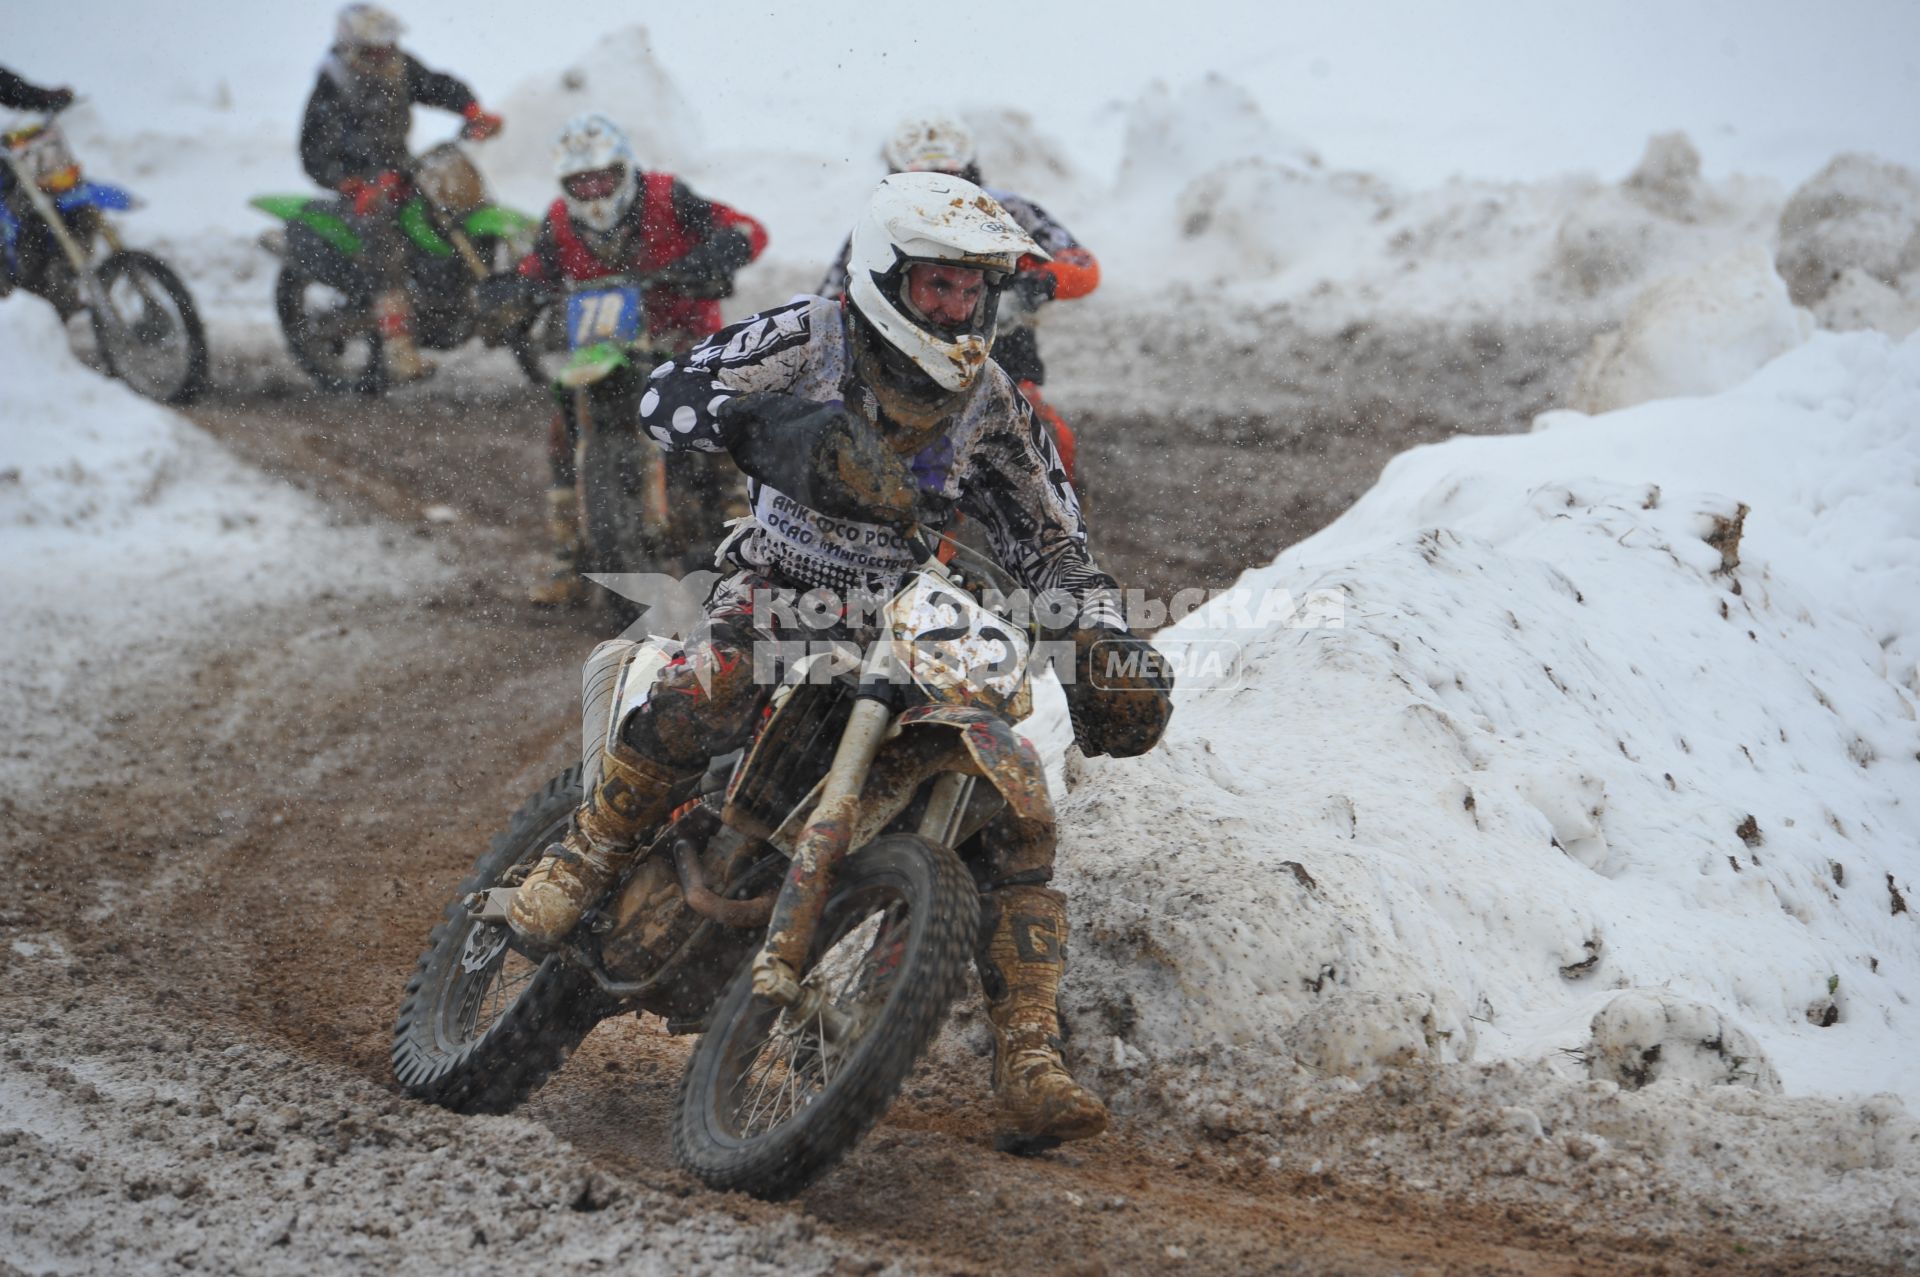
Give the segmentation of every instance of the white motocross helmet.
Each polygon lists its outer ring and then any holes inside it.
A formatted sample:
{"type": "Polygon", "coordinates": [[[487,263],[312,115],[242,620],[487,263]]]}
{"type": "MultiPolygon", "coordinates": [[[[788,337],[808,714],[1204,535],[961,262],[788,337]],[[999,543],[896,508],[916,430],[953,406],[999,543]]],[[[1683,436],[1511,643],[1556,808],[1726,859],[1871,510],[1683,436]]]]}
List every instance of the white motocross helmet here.
{"type": "Polygon", "coordinates": [[[625,132],[604,114],[593,112],[576,115],[566,122],[555,140],[554,172],[570,215],[591,230],[605,232],[617,226],[636,199],[639,187],[638,162],[625,132]]]}
{"type": "Polygon", "coordinates": [[[946,115],[914,116],[900,122],[883,146],[883,159],[891,171],[897,173],[931,171],[965,176],[974,168],[976,160],[973,136],[963,123],[946,115]]]}
{"type": "Polygon", "coordinates": [[[1047,255],[1006,210],[975,184],[946,173],[913,172],[890,175],[880,183],[850,238],[848,297],[862,319],[883,339],[947,392],[971,387],[984,366],[991,345],[999,292],[1024,254],[1046,260],[1047,255]],[[988,287],[969,321],[959,331],[915,313],[904,292],[907,270],[920,262],[983,270],[988,287]]]}
{"type": "Polygon", "coordinates": [[[393,13],[377,5],[365,3],[354,3],[341,8],[336,21],[335,46],[343,52],[371,49],[392,49],[405,29],[393,13]]]}

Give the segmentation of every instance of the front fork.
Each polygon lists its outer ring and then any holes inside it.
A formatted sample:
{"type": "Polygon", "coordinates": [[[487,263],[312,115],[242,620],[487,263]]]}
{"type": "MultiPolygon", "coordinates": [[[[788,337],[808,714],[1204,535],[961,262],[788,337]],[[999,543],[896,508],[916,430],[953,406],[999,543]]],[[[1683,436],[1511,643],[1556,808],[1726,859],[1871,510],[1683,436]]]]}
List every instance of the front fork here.
{"type": "Polygon", "coordinates": [[[763,947],[752,963],[753,992],[778,1005],[792,1008],[803,998],[798,974],[809,952],[835,870],[848,851],[861,793],[876,755],[893,716],[886,700],[863,696],[856,700],[814,809],[795,846],[787,879],[776,901],[763,947]]]}

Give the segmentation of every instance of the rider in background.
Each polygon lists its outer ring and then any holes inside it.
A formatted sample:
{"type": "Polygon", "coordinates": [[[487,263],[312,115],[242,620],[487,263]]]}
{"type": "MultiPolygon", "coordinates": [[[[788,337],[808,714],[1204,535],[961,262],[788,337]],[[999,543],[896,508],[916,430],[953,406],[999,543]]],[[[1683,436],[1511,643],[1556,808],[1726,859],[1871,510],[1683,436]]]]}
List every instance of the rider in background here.
{"type": "Polygon", "coordinates": [[[351,203],[378,286],[375,309],[390,375],[403,382],[429,376],[433,367],[420,356],[413,332],[413,308],[406,288],[405,241],[395,217],[410,195],[408,136],[414,102],[464,115],[463,136],[478,141],[499,131],[502,118],[484,111],[467,85],[455,77],[430,70],[396,45],[403,26],[393,14],[373,4],[356,3],[344,7],[338,15],[335,40],[304,111],[299,150],[304,169],[317,184],[336,190],[351,203]]]}
{"type": "MultiPolygon", "coordinates": [[[[5,202],[5,216],[0,218],[0,229],[5,235],[4,252],[0,254],[0,298],[10,295],[18,281],[34,291],[41,274],[37,267],[49,252],[57,251],[22,193],[15,191],[10,172],[0,167],[0,196],[5,202]]],[[[69,87],[49,88],[38,87],[4,67],[0,67],[0,107],[57,114],[72,104],[75,95],[69,87]]],[[[62,301],[50,297],[58,307],[62,301]]]]}
{"type": "MultiPolygon", "coordinates": [[[[647,335],[655,348],[681,354],[722,327],[720,299],[732,294],[734,273],[760,255],[769,240],[762,223],[726,205],[703,198],[670,173],[642,170],[627,135],[604,114],[588,113],[571,118],[556,139],[553,168],[562,193],[548,210],[533,251],[520,263],[521,307],[531,307],[561,283],[623,274],[635,277],[644,288],[647,335]]],[[[529,594],[541,606],[573,606],[587,600],[587,584],[578,573],[583,547],[574,471],[578,430],[573,395],[563,395],[549,431],[550,488],[546,497],[554,557],[550,573],[529,594]]],[[[675,497],[708,512],[723,509],[739,487],[738,473],[723,458],[691,453],[670,457],[669,486],[675,497]]],[[[619,419],[637,419],[642,375],[625,367],[614,374],[622,383],[607,391],[629,405],[619,419]]]]}
{"type": "MultiPolygon", "coordinates": [[[[1041,206],[1017,194],[984,185],[971,132],[957,120],[941,115],[904,119],[885,143],[882,155],[891,173],[933,171],[961,177],[985,188],[1050,256],[1050,261],[1028,256],[1002,298],[998,331],[991,356],[1014,381],[1037,415],[1050,427],[1069,480],[1076,482],[1077,440],[1071,428],[1041,393],[1045,372],[1033,326],[1040,308],[1050,301],[1080,299],[1095,290],[1101,277],[1095,256],[1041,206]]],[[[845,296],[850,242],[844,245],[819,290],[826,297],[845,296]]]]}

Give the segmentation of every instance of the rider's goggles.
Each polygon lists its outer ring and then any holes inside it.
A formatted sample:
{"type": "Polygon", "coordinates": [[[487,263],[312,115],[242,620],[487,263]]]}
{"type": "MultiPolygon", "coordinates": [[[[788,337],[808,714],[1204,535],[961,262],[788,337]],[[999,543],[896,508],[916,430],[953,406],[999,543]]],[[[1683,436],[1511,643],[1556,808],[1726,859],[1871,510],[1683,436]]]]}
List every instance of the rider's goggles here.
{"type": "Polygon", "coordinates": [[[578,200],[591,201],[609,198],[617,192],[624,176],[624,170],[618,166],[572,174],[562,179],[562,185],[567,194],[578,200]]]}

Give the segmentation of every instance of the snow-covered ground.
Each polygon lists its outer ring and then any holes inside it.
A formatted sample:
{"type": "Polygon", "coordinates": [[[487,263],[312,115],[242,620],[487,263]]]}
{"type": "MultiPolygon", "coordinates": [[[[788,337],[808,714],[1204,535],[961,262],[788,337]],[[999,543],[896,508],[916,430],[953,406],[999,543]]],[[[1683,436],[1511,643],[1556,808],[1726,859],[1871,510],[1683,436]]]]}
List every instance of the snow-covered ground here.
{"type": "Polygon", "coordinates": [[[0,306],[0,344],[9,360],[0,395],[0,598],[5,598],[5,625],[0,628],[0,721],[9,745],[0,756],[0,780],[9,788],[83,758],[99,725],[113,716],[117,690],[133,679],[172,677],[171,646],[216,635],[231,622],[277,612],[297,628],[284,639],[296,643],[300,602],[322,593],[394,596],[432,583],[438,570],[430,557],[387,530],[333,527],[322,504],[249,468],[178,415],[76,364],[52,311],[34,301],[0,306]]]}

